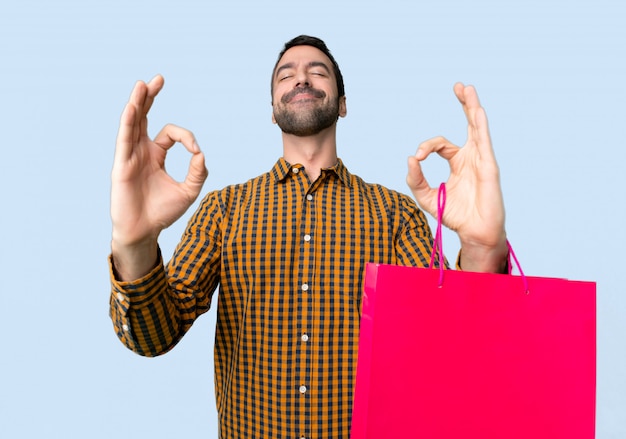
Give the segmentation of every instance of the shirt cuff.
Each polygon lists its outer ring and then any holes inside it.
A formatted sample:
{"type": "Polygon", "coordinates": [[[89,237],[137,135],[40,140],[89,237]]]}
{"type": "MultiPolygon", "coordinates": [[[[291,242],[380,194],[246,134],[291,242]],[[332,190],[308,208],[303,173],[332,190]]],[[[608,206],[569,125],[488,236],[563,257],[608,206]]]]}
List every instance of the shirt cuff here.
{"type": "MultiPolygon", "coordinates": [[[[158,249],[158,257],[156,265],[151,271],[141,278],[131,281],[122,281],[117,278],[112,255],[108,256],[112,296],[121,304],[132,304],[133,307],[140,308],[144,305],[148,304],[154,295],[162,289],[158,286],[166,284],[166,280],[164,264],[160,249],[158,249]]],[[[127,308],[127,305],[122,307],[127,308]]]]}

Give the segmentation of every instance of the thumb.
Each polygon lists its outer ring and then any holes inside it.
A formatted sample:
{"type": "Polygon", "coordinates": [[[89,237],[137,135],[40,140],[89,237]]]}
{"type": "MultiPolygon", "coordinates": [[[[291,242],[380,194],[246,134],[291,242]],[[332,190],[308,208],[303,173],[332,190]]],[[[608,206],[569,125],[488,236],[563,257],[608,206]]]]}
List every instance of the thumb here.
{"type": "Polygon", "coordinates": [[[199,193],[208,175],[207,167],[206,169],[204,154],[199,151],[192,155],[186,177],[184,183],[191,191],[196,198],[199,193]]]}
{"type": "Polygon", "coordinates": [[[429,186],[427,181],[423,173],[419,160],[414,156],[410,156],[408,159],[408,173],[406,179],[407,184],[411,190],[415,193],[416,191],[421,193],[421,192],[429,190],[429,186]]]}
{"type": "Polygon", "coordinates": [[[423,173],[419,160],[414,156],[410,156],[408,159],[408,173],[406,179],[407,184],[411,190],[415,199],[420,206],[427,211],[432,212],[431,208],[435,199],[433,195],[433,190],[429,185],[423,173]]]}

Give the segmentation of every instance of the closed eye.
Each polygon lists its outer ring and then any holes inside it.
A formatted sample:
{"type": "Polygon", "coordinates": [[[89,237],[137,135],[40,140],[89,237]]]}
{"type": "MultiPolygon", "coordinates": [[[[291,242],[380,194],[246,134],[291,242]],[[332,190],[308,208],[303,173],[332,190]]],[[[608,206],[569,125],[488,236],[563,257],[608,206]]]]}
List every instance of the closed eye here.
{"type": "MultiPolygon", "coordinates": [[[[330,75],[330,69],[325,63],[317,61],[311,61],[308,65],[309,70],[310,74],[316,76],[325,77],[330,75]]],[[[287,63],[276,68],[275,77],[280,81],[291,78],[293,76],[292,72],[295,67],[295,63],[287,63]]]]}

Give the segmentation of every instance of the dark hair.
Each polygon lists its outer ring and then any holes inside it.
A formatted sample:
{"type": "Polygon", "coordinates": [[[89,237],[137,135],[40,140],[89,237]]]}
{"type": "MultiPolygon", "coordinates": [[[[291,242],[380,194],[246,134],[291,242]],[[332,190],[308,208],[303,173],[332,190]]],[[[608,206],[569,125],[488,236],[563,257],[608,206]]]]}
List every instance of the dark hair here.
{"type": "Polygon", "coordinates": [[[334,72],[336,78],[338,93],[338,97],[341,97],[345,95],[345,91],[343,77],[337,63],[324,41],[316,37],[305,35],[300,35],[285,43],[284,47],[280,53],[276,62],[272,73],[271,90],[273,94],[274,74],[280,60],[287,50],[293,47],[300,46],[311,46],[317,48],[327,56],[332,63],[334,72]]]}

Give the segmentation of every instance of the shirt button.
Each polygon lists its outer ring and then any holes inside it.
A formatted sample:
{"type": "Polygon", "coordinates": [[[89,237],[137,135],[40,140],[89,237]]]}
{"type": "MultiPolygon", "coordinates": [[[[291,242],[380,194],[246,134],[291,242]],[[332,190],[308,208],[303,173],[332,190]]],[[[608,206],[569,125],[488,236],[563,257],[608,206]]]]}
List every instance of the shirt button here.
{"type": "Polygon", "coordinates": [[[306,198],[308,201],[312,201],[313,200],[313,196],[312,194],[308,194],[306,197],[306,198]]]}
{"type": "Polygon", "coordinates": [[[122,302],[124,301],[124,297],[121,293],[117,293],[117,297],[118,301],[122,302]]]}
{"type": "Polygon", "coordinates": [[[307,291],[309,287],[307,283],[303,283],[301,287],[302,291],[307,291]]]}
{"type": "Polygon", "coordinates": [[[303,342],[307,342],[309,339],[309,337],[306,333],[301,335],[301,339],[303,342]]]}
{"type": "Polygon", "coordinates": [[[306,386],[302,385],[301,387],[300,385],[299,391],[301,394],[305,394],[307,390],[306,386]]]}
{"type": "MultiPolygon", "coordinates": [[[[307,234],[305,235],[304,236],[304,240],[305,242],[309,242],[311,239],[311,235],[307,234]]],[[[122,300],[121,298],[120,300],[122,300]]]]}
{"type": "Polygon", "coordinates": [[[122,328],[124,331],[128,331],[129,330],[129,326],[126,324],[124,324],[123,323],[122,328]]]}
{"type": "Polygon", "coordinates": [[[299,172],[299,168],[294,168],[296,167],[292,168],[292,172],[295,174],[297,174],[299,172]]]}

